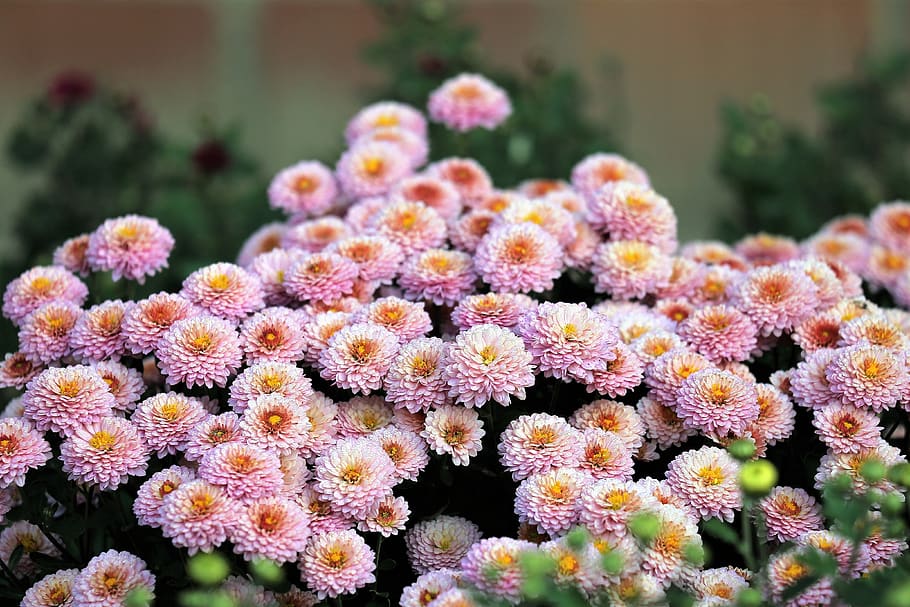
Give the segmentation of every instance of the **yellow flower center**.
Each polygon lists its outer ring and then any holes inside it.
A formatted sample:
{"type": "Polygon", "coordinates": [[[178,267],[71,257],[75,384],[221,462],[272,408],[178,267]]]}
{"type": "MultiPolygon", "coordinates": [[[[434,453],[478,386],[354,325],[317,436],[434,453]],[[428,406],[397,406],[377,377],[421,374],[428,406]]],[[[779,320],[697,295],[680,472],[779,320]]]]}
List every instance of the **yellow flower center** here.
{"type": "Polygon", "coordinates": [[[112,573],[108,573],[103,577],[103,582],[105,587],[109,592],[113,592],[117,590],[122,582],[120,577],[112,573]]]}
{"type": "Polygon", "coordinates": [[[213,276],[209,279],[208,283],[211,288],[215,290],[222,291],[226,289],[230,286],[230,279],[225,273],[221,273],[213,276]]]}
{"type": "Polygon", "coordinates": [[[108,451],[114,447],[116,443],[116,437],[110,433],[104,430],[100,430],[93,435],[89,440],[89,444],[93,449],[101,451],[108,451]]]}
{"type": "Polygon", "coordinates": [[[399,120],[397,116],[393,114],[380,114],[374,121],[374,127],[391,127],[399,125],[399,120]]]}
{"type": "Polygon", "coordinates": [[[347,558],[344,552],[336,547],[327,552],[325,560],[330,567],[337,570],[343,568],[346,562],[347,558]]]}
{"type": "Polygon", "coordinates": [[[49,278],[41,276],[36,278],[32,280],[31,285],[31,290],[39,294],[46,293],[49,291],[53,283],[49,278]]]}
{"type": "Polygon", "coordinates": [[[81,384],[77,380],[71,379],[68,379],[58,382],[58,393],[62,396],[72,398],[76,396],[80,392],[81,384]]]}
{"type": "Polygon", "coordinates": [[[720,467],[714,464],[712,464],[701,468],[697,473],[697,476],[701,479],[703,484],[709,486],[714,486],[718,485],[724,481],[724,477],[723,472],[720,467]]]}
{"type": "Polygon", "coordinates": [[[167,421],[172,422],[176,420],[180,411],[179,403],[173,401],[169,401],[160,407],[159,412],[159,416],[167,421]]]}
{"type": "Polygon", "coordinates": [[[268,532],[272,532],[276,530],[281,522],[281,518],[274,512],[267,512],[261,514],[259,518],[259,527],[268,532]]]}
{"type": "Polygon", "coordinates": [[[299,176],[294,182],[293,189],[299,194],[305,194],[310,193],[315,190],[317,184],[315,180],[307,176],[299,176]]]}
{"type": "Polygon", "coordinates": [[[359,483],[362,479],[363,475],[361,470],[357,468],[352,467],[347,469],[341,474],[341,478],[350,485],[354,485],[359,483]]]}
{"type": "Polygon", "coordinates": [[[482,364],[489,365],[493,363],[497,358],[497,353],[494,347],[490,345],[487,345],[482,348],[479,353],[481,360],[482,364]]]}
{"type": "Polygon", "coordinates": [[[203,493],[192,498],[191,503],[191,508],[194,514],[199,515],[207,514],[214,503],[214,497],[208,493],[203,493]]]}
{"type": "Polygon", "coordinates": [[[371,176],[378,176],[382,172],[384,165],[383,159],[376,157],[365,158],[363,162],[363,168],[366,173],[371,176]]]}
{"type": "Polygon", "coordinates": [[[778,508],[789,516],[795,516],[801,513],[801,508],[797,502],[788,496],[783,496],[778,499],[778,508]]]}
{"type": "Polygon", "coordinates": [[[277,413],[272,413],[267,417],[267,421],[268,425],[272,428],[278,428],[283,421],[283,416],[277,413]]]}
{"type": "Polygon", "coordinates": [[[457,426],[455,427],[449,427],[444,430],[443,435],[443,439],[451,446],[460,445],[464,441],[465,429],[457,426]]]}
{"type": "Polygon", "coordinates": [[[865,376],[870,379],[875,379],[879,374],[881,370],[879,362],[874,358],[869,357],[865,359],[862,364],[862,369],[865,376]]]}
{"type": "Polygon", "coordinates": [[[612,510],[619,510],[631,501],[632,494],[628,491],[623,489],[613,489],[605,497],[605,501],[608,507],[612,510]]]}
{"type": "Polygon", "coordinates": [[[177,485],[172,480],[167,480],[162,483],[159,489],[158,493],[161,498],[173,492],[177,485]]]}
{"type": "Polygon", "coordinates": [[[275,374],[267,374],[262,376],[261,382],[264,387],[272,392],[279,390],[283,384],[282,378],[275,374]]]}
{"type": "Polygon", "coordinates": [[[576,572],[579,568],[578,560],[572,554],[564,554],[558,561],[558,568],[560,573],[564,575],[570,575],[576,572]]]}
{"type": "Polygon", "coordinates": [[[49,591],[47,595],[46,594],[50,606],[59,606],[69,599],[71,595],[69,589],[60,583],[56,583],[49,591]]]}
{"type": "Polygon", "coordinates": [[[421,356],[416,356],[412,362],[412,369],[415,374],[422,377],[426,377],[433,373],[436,369],[436,363],[421,356]]]}
{"type": "Polygon", "coordinates": [[[190,341],[191,346],[199,353],[206,351],[210,347],[212,343],[212,339],[210,335],[206,334],[202,334],[194,338],[190,341]]]}

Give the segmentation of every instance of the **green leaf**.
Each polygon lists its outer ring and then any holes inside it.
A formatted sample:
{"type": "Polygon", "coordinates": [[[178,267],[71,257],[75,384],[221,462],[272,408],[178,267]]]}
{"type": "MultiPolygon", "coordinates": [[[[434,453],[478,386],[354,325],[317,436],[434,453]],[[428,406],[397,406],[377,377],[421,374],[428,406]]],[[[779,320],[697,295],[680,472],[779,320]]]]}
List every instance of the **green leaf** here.
{"type": "Polygon", "coordinates": [[[738,545],[740,539],[733,527],[721,520],[716,518],[711,518],[706,520],[702,524],[702,530],[709,535],[720,540],[732,545],[738,545]]]}

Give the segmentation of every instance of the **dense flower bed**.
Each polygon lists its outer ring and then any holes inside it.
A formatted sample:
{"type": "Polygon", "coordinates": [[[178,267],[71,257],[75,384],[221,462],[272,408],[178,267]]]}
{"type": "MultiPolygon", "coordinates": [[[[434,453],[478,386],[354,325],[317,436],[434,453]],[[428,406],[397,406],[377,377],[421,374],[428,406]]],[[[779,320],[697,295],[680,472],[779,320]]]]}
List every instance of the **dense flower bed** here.
{"type": "MultiPolygon", "coordinates": [[[[827,605],[849,594],[852,580],[884,575],[907,548],[902,521],[908,466],[898,446],[910,399],[910,313],[884,303],[910,304],[910,203],[885,203],[870,218],[850,217],[831,222],[804,243],[759,233],[734,245],[698,241],[678,246],[674,209],[650,185],[644,169],[617,155],[595,154],[579,161],[569,181],[537,180],[501,191],[471,158],[447,158],[430,163],[425,117],[414,108],[389,101],[364,108],[344,132],[349,146],[334,169],[304,161],[279,172],[268,189],[269,202],[291,218],[256,231],[233,263],[214,263],[187,276],[179,293],[132,294],[146,277],[165,269],[175,239],[155,219],[118,217],[61,245],[51,266],[31,268],[6,288],[2,313],[19,328],[20,347],[0,367],[0,386],[21,390],[0,419],[0,511],[7,517],[0,539],[3,595],[28,607],[170,604],[230,598],[258,605],[310,605],[324,599],[431,607],[552,600],[570,604],[651,605],[687,600],[703,607],[739,604],[827,605]],[[95,302],[82,278],[106,272],[125,283],[124,299],[95,302]],[[189,560],[192,580],[216,586],[211,596],[186,591],[186,557],[218,550],[233,557],[189,560]]],[[[428,101],[429,117],[458,131],[496,127],[511,114],[508,96],[482,76],[464,75],[445,83],[428,101]]]]}

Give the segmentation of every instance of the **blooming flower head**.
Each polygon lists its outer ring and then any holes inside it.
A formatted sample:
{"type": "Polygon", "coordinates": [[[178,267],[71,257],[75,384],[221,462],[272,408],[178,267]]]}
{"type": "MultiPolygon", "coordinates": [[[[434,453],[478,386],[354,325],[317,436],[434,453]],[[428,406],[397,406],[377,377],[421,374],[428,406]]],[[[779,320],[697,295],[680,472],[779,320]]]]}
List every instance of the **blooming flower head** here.
{"type": "Polygon", "coordinates": [[[898,323],[894,322],[883,314],[870,314],[847,321],[839,331],[840,345],[854,345],[864,342],[898,351],[910,348],[910,336],[901,327],[898,323]]]}
{"type": "Polygon", "coordinates": [[[401,347],[384,380],[384,386],[386,390],[386,398],[396,406],[415,413],[445,404],[448,400],[448,386],[445,370],[447,360],[445,344],[438,338],[416,338],[401,347]]]}
{"type": "Polygon", "coordinates": [[[862,273],[867,280],[874,285],[892,289],[896,286],[901,278],[910,268],[910,261],[905,254],[899,250],[889,248],[878,245],[873,245],[865,267],[862,273]]]}
{"type": "Polygon", "coordinates": [[[634,240],[657,246],[663,253],[671,253],[677,246],[676,231],[677,222],[675,213],[667,200],[652,190],[646,185],[629,181],[615,181],[608,183],[588,197],[588,220],[594,228],[604,233],[608,233],[613,240],[634,240]]]}
{"type": "Polygon", "coordinates": [[[783,331],[788,331],[807,318],[815,311],[817,288],[810,278],[800,271],[780,266],[759,267],[744,275],[736,292],[735,301],[739,310],[750,318],[757,326],[761,335],[780,335],[783,331]]]}
{"type": "Polygon", "coordinates": [[[335,430],[340,436],[349,437],[366,436],[388,426],[392,423],[394,416],[393,408],[380,396],[359,396],[353,398],[345,403],[339,403],[334,421],[335,430]]]}
{"type": "Polygon", "coordinates": [[[699,607],[718,607],[731,604],[730,601],[736,598],[740,592],[749,586],[748,580],[743,577],[737,570],[731,567],[723,567],[719,568],[707,569],[699,572],[693,584],[693,591],[699,607]]]}
{"type": "Polygon", "coordinates": [[[705,356],[714,363],[726,361],[745,361],[757,347],[757,328],[747,316],[732,306],[722,305],[710,305],[697,310],[679,325],[679,334],[688,344],[692,348],[705,356]]]}
{"type": "Polygon", "coordinates": [[[57,300],[66,301],[80,307],[88,295],[88,289],[78,278],[64,268],[56,266],[41,266],[30,269],[8,284],[4,293],[2,311],[4,315],[18,325],[29,314],[44,304],[57,300]]]}
{"type": "Polygon", "coordinates": [[[201,479],[197,479],[184,482],[171,492],[169,497],[165,500],[159,519],[163,535],[171,540],[175,547],[185,547],[191,555],[199,551],[209,551],[223,543],[236,525],[242,510],[242,505],[228,495],[225,489],[201,479]]]}
{"type": "Polygon", "coordinates": [[[376,235],[356,235],[334,242],[328,247],[326,252],[337,254],[350,260],[357,266],[359,279],[365,281],[378,281],[382,283],[389,283],[395,278],[404,259],[404,255],[400,247],[388,238],[376,235]]]}
{"type": "Polygon", "coordinates": [[[758,418],[759,410],[755,386],[727,371],[706,369],[689,376],[683,383],[680,389],[676,412],[686,426],[714,436],[723,437],[730,433],[737,435],[743,432],[750,422],[758,418]]]}
{"type": "Polygon", "coordinates": [[[641,418],[634,408],[615,401],[599,399],[577,409],[569,420],[572,426],[581,430],[596,429],[602,432],[615,435],[633,452],[637,451],[644,443],[645,426],[641,418]]]}
{"type": "Polygon", "coordinates": [[[466,204],[470,204],[481,199],[493,190],[492,179],[485,169],[475,160],[468,158],[447,158],[434,163],[426,168],[426,174],[446,180],[456,188],[466,204]]]}
{"type": "Polygon", "coordinates": [[[87,251],[90,238],[90,234],[82,234],[66,240],[54,251],[52,261],[55,266],[60,266],[73,273],[84,277],[88,275],[90,271],[90,266],[87,257],[87,251]]]}
{"type": "Polygon", "coordinates": [[[133,504],[133,511],[141,525],[157,528],[161,526],[161,520],[164,501],[182,484],[195,479],[195,472],[187,467],[174,465],[153,474],[140,486],[133,504]]]}
{"type": "Polygon", "coordinates": [[[734,250],[754,266],[768,266],[796,259],[800,253],[799,245],[791,238],[761,232],[754,235],[748,235],[735,244],[734,250]]]}
{"type": "Polygon", "coordinates": [[[435,210],[421,202],[401,198],[392,200],[378,215],[371,229],[380,236],[386,237],[401,248],[406,257],[428,249],[441,246],[446,239],[447,227],[445,221],[435,210]]]}
{"type": "Polygon", "coordinates": [[[845,475],[851,480],[854,492],[863,495],[871,489],[887,492],[896,492],[896,487],[890,480],[882,479],[876,481],[866,478],[861,470],[870,462],[888,467],[907,461],[899,448],[895,447],[880,439],[876,446],[853,453],[842,453],[830,452],[822,457],[815,479],[817,489],[822,489],[827,481],[837,475],[845,475]]]}
{"type": "Polygon", "coordinates": [[[517,224],[527,222],[536,224],[556,238],[561,246],[568,247],[577,237],[575,218],[569,211],[558,205],[554,205],[545,199],[534,199],[516,198],[503,209],[498,218],[501,224],[517,224]]]}
{"type": "Polygon", "coordinates": [[[76,578],[72,586],[73,604],[78,606],[95,607],[117,607],[122,605],[130,593],[139,590],[143,590],[150,599],[154,597],[155,576],[149,572],[145,562],[131,553],[109,550],[92,558],[76,578]]]}
{"type": "Polygon", "coordinates": [[[476,209],[462,215],[451,222],[449,230],[449,238],[455,247],[469,253],[475,252],[480,243],[493,227],[497,216],[494,212],[483,209],[476,209]]]}
{"type": "Polygon", "coordinates": [[[910,253],[910,213],[910,203],[903,201],[896,201],[880,205],[874,210],[869,219],[869,234],[876,241],[887,247],[910,253]]]}
{"type": "MultiPolygon", "coordinates": [[[[791,549],[775,553],[770,559],[767,570],[769,593],[775,602],[781,601],[787,590],[812,573],[810,567],[803,562],[799,549],[791,549]]],[[[829,605],[836,601],[830,578],[823,577],[789,599],[785,604],[789,607],[816,605],[829,605]]]]}
{"type": "Polygon", "coordinates": [[[140,403],[131,419],[136,426],[150,450],[157,452],[158,457],[162,458],[185,448],[188,440],[190,431],[206,418],[207,414],[200,401],[174,392],[158,394],[140,403]]]}
{"type": "Polygon", "coordinates": [[[832,390],[826,374],[829,365],[838,354],[838,350],[832,349],[820,349],[808,354],[805,359],[798,364],[789,377],[789,385],[790,391],[796,403],[811,408],[818,408],[841,400],[832,390]]]}
{"type": "Polygon", "coordinates": [[[77,482],[96,486],[103,491],[112,490],[127,481],[129,476],[143,476],[147,469],[148,451],[136,426],[129,421],[118,417],[107,417],[98,421],[75,427],[68,438],[60,446],[63,471],[68,473],[69,478],[77,482]]]}
{"type": "Polygon", "coordinates": [[[301,258],[288,269],[284,283],[286,291],[298,301],[330,302],[352,293],[358,273],[358,266],[349,259],[333,253],[313,253],[301,258]]]}
{"type": "Polygon", "coordinates": [[[382,127],[371,131],[361,136],[353,145],[357,146],[372,142],[379,142],[388,143],[397,147],[407,158],[412,169],[422,166],[427,160],[429,153],[429,144],[426,139],[406,129],[397,127],[382,127]]]}
{"type": "Polygon", "coordinates": [[[125,336],[122,331],[122,323],[131,303],[125,303],[120,300],[111,300],[92,307],[79,317],[70,335],[70,344],[76,357],[94,361],[99,361],[109,358],[117,358],[126,353],[126,343],[125,336]]]}
{"type": "Polygon", "coordinates": [[[778,486],[773,488],[769,494],[760,500],[759,507],[764,515],[764,519],[767,530],[767,539],[780,542],[793,541],[810,531],[821,529],[823,524],[823,519],[820,506],[816,502],[804,489],[778,486]]]}
{"type": "Polygon", "coordinates": [[[646,368],[652,365],[657,358],[667,352],[683,347],[683,340],[675,333],[665,330],[659,329],[654,331],[650,331],[630,344],[630,348],[642,362],[646,368]]]}
{"type": "Polygon", "coordinates": [[[464,73],[446,81],[431,93],[428,103],[428,114],[433,121],[443,123],[448,129],[464,132],[480,127],[491,130],[503,122],[512,112],[511,102],[506,92],[486,78],[477,74],[464,73]]]}
{"type": "Polygon", "coordinates": [[[268,194],[270,206],[296,216],[318,216],[329,210],[337,195],[337,186],[332,172],[322,163],[315,161],[304,161],[283,169],[273,179],[268,189],[268,194]]]}
{"type": "Polygon", "coordinates": [[[516,492],[515,509],[520,521],[536,525],[539,530],[554,536],[567,531],[578,522],[580,497],[587,478],[584,472],[572,468],[555,467],[543,472],[530,475],[521,482],[516,492]]]}
{"type": "Polygon", "coordinates": [[[317,480],[316,489],[323,498],[329,501],[342,512],[358,518],[365,518],[382,499],[391,493],[391,489],[396,479],[396,469],[394,463],[378,443],[368,437],[343,439],[338,441],[316,460],[315,475],[317,480]]]}
{"type": "Polygon", "coordinates": [[[618,299],[640,298],[655,291],[667,282],[672,272],[672,263],[669,257],[662,253],[658,248],[640,241],[611,241],[599,246],[593,260],[592,270],[595,275],[595,289],[599,292],[608,292],[618,299]]]}
{"type": "Polygon", "coordinates": [[[352,390],[355,394],[360,393],[367,394],[380,388],[384,377],[388,371],[399,349],[399,341],[395,334],[383,327],[374,323],[357,323],[342,329],[333,335],[324,351],[320,354],[319,361],[322,367],[320,374],[324,379],[331,381],[339,387],[352,390]]]}
{"type": "Polygon", "coordinates": [[[804,253],[827,262],[841,264],[853,272],[858,273],[862,271],[866,264],[869,253],[869,243],[865,238],[856,234],[844,233],[840,234],[834,233],[819,232],[803,243],[804,253]]]}
{"type": "Polygon", "coordinates": [[[578,465],[579,469],[597,480],[606,478],[631,479],[633,472],[633,464],[632,453],[624,442],[615,435],[606,433],[596,429],[586,429],[584,433],[584,452],[578,465]]]}
{"type": "Polygon", "coordinates": [[[880,420],[877,415],[868,410],[857,408],[851,405],[831,404],[814,411],[813,424],[816,428],[819,439],[823,442],[833,451],[839,453],[856,453],[877,446],[881,438],[882,427],[878,425],[880,420]]]}
{"type": "Polygon", "coordinates": [[[375,581],[375,554],[359,534],[352,530],[331,531],[313,536],[309,541],[300,560],[300,569],[307,584],[317,595],[320,599],[332,598],[345,594],[352,594],[362,587],[375,581]]]}
{"type": "Polygon", "coordinates": [[[270,361],[291,363],[301,359],[303,355],[304,339],[298,319],[292,310],[285,308],[266,308],[245,320],[240,331],[240,336],[247,363],[270,361]]]}
{"type": "Polygon", "coordinates": [[[525,399],[525,389],[534,384],[532,357],[526,350],[521,339],[511,332],[495,325],[484,324],[475,326],[459,334],[449,350],[447,371],[450,396],[470,407],[480,407],[492,399],[504,406],[510,405],[510,397],[514,396],[520,400],[525,399]]]}
{"type": "Polygon", "coordinates": [[[13,388],[20,389],[24,387],[42,371],[42,367],[29,359],[29,357],[24,353],[20,351],[6,354],[0,366],[0,388],[13,388]]]}
{"type": "Polygon", "coordinates": [[[672,505],[661,504],[652,509],[658,524],[655,536],[649,542],[644,542],[641,566],[642,570],[647,572],[661,582],[668,582],[680,576],[686,564],[686,550],[690,547],[701,546],[701,540],[695,520],[684,510],[672,505]]]}
{"type": "Polygon", "coordinates": [[[285,288],[285,277],[292,266],[307,254],[304,250],[298,249],[275,248],[267,252],[256,255],[245,268],[258,277],[263,291],[264,300],[267,305],[280,306],[288,304],[294,300],[287,292],[285,288]]]}
{"type": "MultiPolygon", "coordinates": [[[[688,298],[692,295],[701,280],[705,267],[700,263],[685,257],[677,255],[671,257],[671,273],[667,281],[656,290],[655,295],[663,299],[671,299],[675,302],[683,301],[692,305],[688,298]]],[[[682,321],[688,314],[681,318],[677,318],[662,312],[676,322],[682,321]]]]}
{"type": "Polygon", "coordinates": [[[512,328],[516,326],[523,314],[533,308],[536,304],[530,297],[521,294],[503,293],[485,293],[487,294],[470,295],[462,299],[454,309],[451,316],[452,323],[461,330],[467,329],[480,324],[488,324],[497,325],[504,328],[512,328]]]}
{"type": "Polygon", "coordinates": [[[641,167],[616,154],[596,153],[586,157],[573,167],[571,175],[572,186],[585,196],[592,196],[602,188],[605,184],[619,182],[630,182],[645,186],[649,186],[649,180],[647,175],[641,167]]]}
{"type": "Polygon", "coordinates": [[[213,315],[230,320],[239,320],[264,306],[264,296],[262,286],[257,276],[235,264],[225,263],[216,263],[199,269],[185,279],[181,293],[186,299],[213,315]]]}
{"type": "Polygon", "coordinates": [[[230,533],[230,538],[234,545],[234,551],[248,560],[263,558],[282,563],[296,560],[298,554],[305,549],[309,535],[308,518],[306,512],[298,505],[289,499],[277,496],[260,498],[247,504],[240,514],[230,533]]]}
{"type": "Polygon", "coordinates": [[[29,422],[21,418],[0,419],[0,488],[5,488],[10,485],[23,486],[27,472],[31,469],[38,468],[44,465],[51,456],[50,446],[41,433],[33,428],[29,422]]]}
{"type": "Polygon", "coordinates": [[[15,551],[21,548],[21,558],[12,571],[14,575],[22,577],[32,577],[38,572],[38,564],[31,558],[31,554],[41,554],[50,557],[60,557],[60,552],[38,526],[23,520],[19,520],[12,523],[0,532],[0,560],[7,564],[11,562],[10,558],[15,551]]]}
{"type": "Polygon", "coordinates": [[[392,101],[381,101],[366,106],[358,111],[348,124],[345,130],[345,138],[348,144],[352,144],[362,136],[378,129],[393,127],[402,128],[412,132],[417,136],[426,137],[427,127],[426,121],[422,114],[415,108],[403,103],[392,101]]]}
{"type": "Polygon", "coordinates": [[[676,412],[676,408],[652,398],[646,397],[640,400],[637,406],[637,410],[647,430],[648,436],[657,442],[657,446],[661,449],[666,449],[672,446],[680,445],[696,434],[695,430],[686,426],[676,412]]]}
{"type": "Polygon", "coordinates": [[[116,402],[106,383],[95,368],[78,365],[67,367],[51,368],[44,371],[28,384],[28,388],[23,397],[24,416],[34,422],[39,431],[49,430],[64,434],[84,424],[95,422],[111,414],[116,402]]]}
{"type": "Polygon", "coordinates": [[[313,253],[321,252],[333,243],[353,235],[350,227],[338,217],[331,215],[289,225],[282,237],[281,245],[288,250],[300,249],[306,252],[313,253]]]}
{"type": "Polygon", "coordinates": [[[490,538],[481,540],[473,545],[462,560],[460,565],[466,580],[481,590],[514,602],[519,599],[523,575],[519,563],[519,557],[522,552],[533,549],[535,545],[530,542],[508,538],[490,538]]]}
{"type": "Polygon", "coordinates": [[[456,588],[457,578],[457,572],[452,569],[436,569],[419,575],[414,582],[403,589],[400,602],[401,607],[425,607],[431,603],[438,597],[447,591],[456,588]]]}
{"type": "Polygon", "coordinates": [[[383,297],[376,300],[356,312],[351,320],[356,323],[371,323],[381,326],[395,334],[401,343],[405,343],[411,340],[422,336],[432,330],[432,322],[423,302],[412,302],[396,297],[383,297]]]}
{"type": "Polygon", "coordinates": [[[200,315],[175,322],[159,341],[158,350],[158,361],[161,372],[171,385],[183,383],[188,387],[199,385],[224,387],[229,379],[241,366],[242,356],[241,342],[234,325],[230,321],[210,315],[200,315]]]}
{"type": "Polygon", "coordinates": [[[240,429],[247,443],[263,448],[281,451],[296,451],[306,444],[310,423],[305,409],[297,399],[275,394],[265,394],[250,401],[240,420],[240,429]]]}
{"type": "Polygon", "coordinates": [[[352,517],[344,513],[330,501],[322,498],[314,488],[313,483],[309,483],[292,499],[308,513],[311,535],[334,531],[351,529],[355,522],[352,517]]]}
{"type": "Polygon", "coordinates": [[[118,411],[132,411],[146,389],[141,372],[114,361],[103,361],[92,365],[106,383],[115,400],[114,409],[118,411]]]}
{"type": "Polygon", "coordinates": [[[503,466],[511,473],[514,480],[521,480],[533,474],[544,472],[557,467],[577,467],[583,454],[584,442],[582,435],[563,418],[543,413],[535,413],[517,418],[508,425],[501,435],[498,449],[503,466]]]}
{"type": "Polygon", "coordinates": [[[60,359],[72,353],[71,339],[75,329],[84,313],[77,305],[64,300],[56,300],[42,305],[28,315],[23,319],[19,333],[19,349],[33,364],[46,364],[60,359]]]}
{"type": "Polygon", "coordinates": [[[62,569],[44,577],[27,590],[21,603],[22,607],[67,607],[73,604],[72,590],[74,581],[80,572],[78,569],[62,569]]]}
{"type": "Polygon", "coordinates": [[[277,394],[290,398],[306,401],[313,395],[313,391],[310,379],[305,376],[302,369],[290,363],[268,362],[263,362],[249,366],[233,380],[230,386],[230,394],[229,403],[237,413],[242,414],[252,400],[262,395],[271,394],[277,394]]]}
{"type": "Polygon", "coordinates": [[[630,481],[618,479],[603,479],[584,487],[580,500],[580,520],[592,533],[614,539],[621,538],[627,534],[627,525],[631,517],[642,509],[655,506],[657,502],[650,494],[630,481]]]}
{"type": "Polygon", "coordinates": [[[280,251],[282,239],[287,229],[287,224],[274,222],[265,225],[253,232],[243,243],[237,256],[236,264],[254,273],[264,282],[263,274],[252,267],[253,261],[258,257],[274,251],[280,251]]]}
{"type": "Polygon", "coordinates": [[[455,305],[465,296],[473,292],[476,280],[472,258],[465,252],[434,248],[424,251],[410,259],[403,268],[398,284],[404,289],[405,296],[411,299],[422,299],[440,305],[455,305]]]}
{"type": "Polygon", "coordinates": [[[733,520],[735,510],[741,509],[742,503],[738,480],[739,466],[725,450],[715,447],[703,447],[699,449],[683,452],[671,461],[667,469],[666,478],[668,484],[673,491],[681,496],[698,515],[704,519],[714,517],[721,518],[729,522],[733,520]]]}
{"type": "Polygon", "coordinates": [[[215,447],[204,454],[199,464],[198,473],[200,478],[214,485],[223,487],[228,496],[237,500],[250,500],[273,495],[279,491],[283,483],[283,477],[278,456],[275,452],[250,444],[238,442],[228,442],[215,447]]]}
{"type": "Polygon", "coordinates": [[[442,405],[426,413],[425,428],[421,435],[427,442],[431,450],[440,455],[451,455],[454,465],[468,465],[470,458],[477,455],[482,447],[481,438],[486,435],[476,410],[460,406],[442,405]]]}
{"type": "Polygon", "coordinates": [[[393,195],[404,199],[421,202],[437,211],[441,217],[447,220],[455,219],[461,212],[463,207],[460,194],[453,184],[441,178],[428,175],[418,175],[403,179],[394,189],[393,195]]]}
{"type": "Polygon", "coordinates": [[[426,442],[413,432],[392,426],[387,426],[371,434],[371,438],[379,444],[394,464],[396,478],[401,479],[416,480],[421,471],[425,468],[429,461],[426,442]]]}
{"type": "Polygon", "coordinates": [[[159,340],[175,322],[188,318],[197,314],[197,308],[181,295],[159,292],[135,304],[128,309],[123,319],[121,329],[128,349],[135,354],[144,354],[152,352],[157,346],[159,340]]]}
{"type": "Polygon", "coordinates": [[[476,251],[475,266],[480,276],[493,290],[520,293],[542,291],[552,288],[553,282],[561,273],[563,266],[563,252],[556,239],[536,224],[527,223],[500,226],[494,229],[483,238],[476,251]]]}
{"type": "Polygon", "coordinates": [[[750,425],[750,429],[757,430],[764,438],[768,445],[773,445],[789,437],[795,428],[795,413],[793,405],[788,396],[770,384],[755,384],[759,411],[759,417],[750,425]]]}
{"type": "Polygon", "coordinates": [[[107,220],[90,235],[86,256],[89,265],[95,271],[111,271],[114,281],[121,279],[134,280],[142,284],[147,276],[151,276],[168,266],[168,258],[175,242],[171,233],[154,219],[135,215],[127,215],[119,218],[107,220]]]}
{"type": "Polygon", "coordinates": [[[812,352],[824,348],[835,348],[841,340],[840,333],[843,322],[835,313],[829,311],[812,315],[796,326],[792,334],[793,341],[802,348],[804,352],[812,352]]]}
{"type": "Polygon", "coordinates": [[[403,530],[410,514],[410,510],[405,499],[401,497],[386,496],[375,508],[364,521],[358,523],[358,529],[362,531],[379,533],[384,537],[396,535],[403,530]]]}
{"type": "Polygon", "coordinates": [[[399,181],[410,174],[412,170],[412,160],[397,146],[391,143],[379,141],[358,142],[342,155],[336,168],[336,175],[343,191],[348,195],[355,198],[385,194],[399,181]]]}
{"type": "Polygon", "coordinates": [[[409,560],[413,569],[418,573],[422,574],[439,569],[456,567],[472,545],[481,539],[480,529],[473,523],[461,517],[444,515],[440,515],[431,519],[417,523],[404,535],[409,560]]]}
{"type": "Polygon", "coordinates": [[[826,369],[826,376],[831,392],[837,396],[845,403],[879,412],[892,406],[900,400],[910,381],[906,364],[906,358],[884,347],[862,343],[841,349],[831,360],[826,369]]]}
{"type": "Polygon", "coordinates": [[[837,564],[839,575],[849,578],[859,577],[860,573],[865,570],[869,563],[870,557],[865,545],[861,543],[857,543],[854,551],[854,543],[848,538],[833,531],[825,530],[812,530],[802,535],[796,542],[800,545],[807,546],[815,549],[832,557],[837,564]]]}

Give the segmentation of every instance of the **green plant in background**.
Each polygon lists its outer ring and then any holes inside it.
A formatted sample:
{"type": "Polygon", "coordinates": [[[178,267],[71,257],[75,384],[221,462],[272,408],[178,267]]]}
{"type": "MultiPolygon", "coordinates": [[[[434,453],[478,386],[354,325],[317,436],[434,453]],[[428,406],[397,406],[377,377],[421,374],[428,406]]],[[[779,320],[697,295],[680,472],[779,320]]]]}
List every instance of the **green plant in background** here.
{"type": "Polygon", "coordinates": [[[424,108],[430,92],[447,79],[463,72],[477,72],[486,75],[508,91],[513,105],[513,116],[494,134],[479,128],[465,134],[454,133],[438,125],[431,125],[432,160],[455,155],[472,157],[485,166],[498,186],[510,186],[530,177],[565,178],[578,160],[593,152],[617,150],[617,142],[611,131],[585,116],[585,90],[575,72],[554,66],[542,57],[529,58],[521,73],[507,71],[488,63],[477,43],[474,29],[462,22],[454,3],[438,0],[371,0],[385,28],[381,38],[366,49],[365,60],[383,72],[383,85],[371,95],[376,99],[394,99],[424,108]]]}
{"type": "Polygon", "coordinates": [[[737,199],[736,215],[725,219],[721,227],[725,237],[763,230],[803,237],[811,233],[825,220],[848,213],[866,214],[879,202],[908,196],[910,192],[910,110],[905,96],[910,90],[910,54],[898,54],[886,60],[864,61],[856,77],[823,87],[817,96],[821,127],[817,135],[811,135],[784,123],[774,115],[765,99],[759,97],[747,104],[726,104],[722,110],[723,132],[718,158],[718,173],[737,199]]]}

